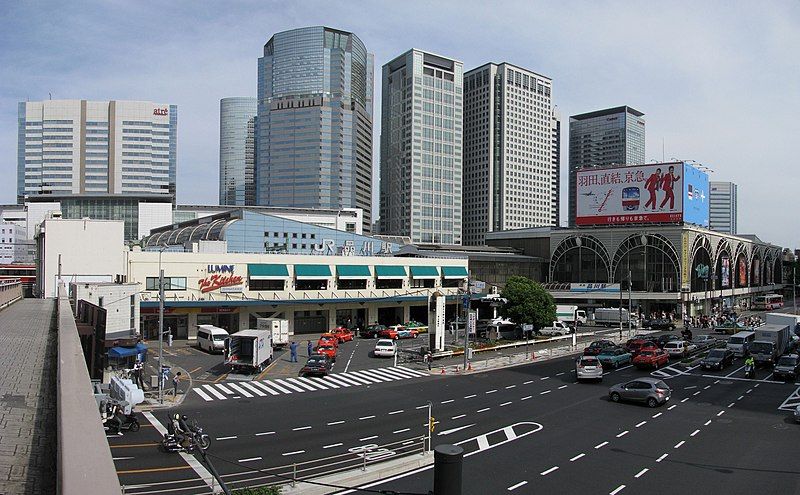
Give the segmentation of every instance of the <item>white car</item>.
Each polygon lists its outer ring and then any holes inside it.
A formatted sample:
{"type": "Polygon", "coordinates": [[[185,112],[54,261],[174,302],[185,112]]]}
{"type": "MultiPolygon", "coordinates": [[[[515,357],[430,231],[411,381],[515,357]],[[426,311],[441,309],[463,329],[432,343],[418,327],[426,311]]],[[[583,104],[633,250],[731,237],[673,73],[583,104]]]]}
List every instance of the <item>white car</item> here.
{"type": "Polygon", "coordinates": [[[664,349],[671,357],[685,357],[689,354],[697,349],[697,346],[682,340],[672,341],[665,344],[664,349]]]}
{"type": "Polygon", "coordinates": [[[394,357],[397,352],[397,344],[394,340],[386,339],[381,339],[376,342],[373,354],[376,357],[394,357]]]}

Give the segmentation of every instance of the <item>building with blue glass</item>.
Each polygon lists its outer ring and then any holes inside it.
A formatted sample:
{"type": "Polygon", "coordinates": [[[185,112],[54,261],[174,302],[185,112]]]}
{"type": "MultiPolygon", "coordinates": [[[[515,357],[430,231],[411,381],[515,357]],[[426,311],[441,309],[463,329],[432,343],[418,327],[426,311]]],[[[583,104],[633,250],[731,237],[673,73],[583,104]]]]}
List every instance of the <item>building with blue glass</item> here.
{"type": "Polygon", "coordinates": [[[220,100],[220,148],[219,205],[251,206],[255,204],[255,180],[254,175],[255,153],[255,120],[257,112],[257,100],[253,97],[231,97],[220,100]]]}
{"type": "Polygon", "coordinates": [[[335,209],[360,207],[363,211],[363,231],[371,230],[372,158],[373,58],[356,34],[321,26],[296,29],[275,34],[264,46],[263,56],[258,60],[258,95],[256,124],[255,200],[257,205],[268,206],[335,209]]]}

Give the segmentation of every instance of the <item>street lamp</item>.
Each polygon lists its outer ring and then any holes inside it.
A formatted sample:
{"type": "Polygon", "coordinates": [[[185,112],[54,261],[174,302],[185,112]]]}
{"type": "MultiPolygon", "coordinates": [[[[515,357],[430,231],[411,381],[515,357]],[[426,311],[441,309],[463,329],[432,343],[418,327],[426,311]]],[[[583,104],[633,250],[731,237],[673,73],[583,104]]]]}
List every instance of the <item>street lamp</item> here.
{"type": "Polygon", "coordinates": [[[158,260],[159,282],[159,316],[158,341],[159,345],[158,370],[158,392],[159,404],[163,404],[163,391],[164,387],[163,364],[163,332],[164,320],[164,289],[163,270],[161,267],[162,252],[168,248],[168,245],[165,243],[160,246],[158,260]]]}

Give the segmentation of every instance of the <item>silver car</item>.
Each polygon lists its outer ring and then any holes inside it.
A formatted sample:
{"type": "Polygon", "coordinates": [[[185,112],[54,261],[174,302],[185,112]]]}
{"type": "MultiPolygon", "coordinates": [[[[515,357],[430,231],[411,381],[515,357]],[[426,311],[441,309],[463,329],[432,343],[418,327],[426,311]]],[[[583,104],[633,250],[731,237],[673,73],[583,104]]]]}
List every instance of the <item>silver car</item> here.
{"type": "Polygon", "coordinates": [[[591,379],[594,380],[602,380],[603,374],[603,368],[598,358],[594,356],[581,356],[576,361],[576,378],[578,381],[591,379]]]}
{"type": "Polygon", "coordinates": [[[617,384],[613,386],[609,389],[609,398],[614,402],[619,402],[623,400],[631,401],[644,402],[650,407],[655,407],[665,403],[670,399],[672,390],[664,381],[656,378],[646,377],[641,377],[629,382],[617,384]]]}

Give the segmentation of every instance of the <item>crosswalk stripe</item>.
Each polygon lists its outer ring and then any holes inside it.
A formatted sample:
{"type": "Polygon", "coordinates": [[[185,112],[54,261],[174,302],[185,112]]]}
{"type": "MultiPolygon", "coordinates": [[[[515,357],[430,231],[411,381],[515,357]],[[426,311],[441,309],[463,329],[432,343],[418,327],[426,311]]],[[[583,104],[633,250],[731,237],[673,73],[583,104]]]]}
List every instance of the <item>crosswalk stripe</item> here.
{"type": "Polygon", "coordinates": [[[252,385],[262,389],[266,391],[270,394],[274,396],[276,395],[280,395],[280,392],[278,392],[269,387],[264,383],[259,381],[254,381],[253,380],[252,385]]]}
{"type": "Polygon", "coordinates": [[[305,392],[305,390],[296,386],[296,385],[292,384],[285,380],[281,379],[275,379],[274,382],[279,382],[280,384],[297,392],[305,392]]]}
{"type": "Polygon", "coordinates": [[[267,394],[252,385],[251,383],[247,382],[240,382],[241,387],[251,391],[261,397],[266,396],[267,394]]]}
{"type": "Polygon", "coordinates": [[[348,387],[352,386],[351,383],[335,378],[334,375],[328,375],[323,378],[328,382],[332,382],[335,383],[344,387],[348,387]]]}
{"type": "Polygon", "coordinates": [[[204,384],[203,387],[204,388],[210,393],[216,397],[221,400],[224,400],[228,398],[224,396],[224,395],[218,392],[212,385],[208,384],[204,384]]]}
{"type": "Polygon", "coordinates": [[[355,374],[363,377],[368,380],[372,381],[375,383],[386,382],[391,381],[390,379],[376,376],[369,374],[369,372],[361,371],[355,371],[350,374],[355,374]]]}
{"type": "Polygon", "coordinates": [[[325,386],[336,389],[341,388],[341,386],[335,383],[326,380],[327,376],[323,377],[320,377],[316,379],[320,384],[324,383],[325,386]]]}
{"type": "Polygon", "coordinates": [[[373,377],[385,381],[392,381],[398,379],[392,376],[388,376],[379,369],[371,369],[369,370],[364,370],[362,373],[368,374],[373,377]]]}
{"type": "Polygon", "coordinates": [[[286,381],[294,384],[306,390],[314,391],[318,390],[309,385],[305,383],[304,383],[297,378],[287,378],[286,381]]]}
{"type": "Polygon", "coordinates": [[[314,378],[314,379],[306,377],[298,377],[297,380],[307,384],[311,387],[316,387],[319,389],[326,390],[330,388],[327,385],[323,383],[321,379],[314,378]]]}
{"type": "Polygon", "coordinates": [[[293,391],[287,389],[280,384],[278,382],[277,384],[275,380],[264,380],[263,383],[267,384],[275,388],[281,392],[287,394],[291,394],[292,392],[293,391]]]}
{"type": "Polygon", "coordinates": [[[351,380],[356,382],[361,385],[371,385],[374,383],[361,377],[355,376],[354,374],[350,373],[343,373],[336,375],[342,377],[346,377],[351,380]]]}
{"type": "Polygon", "coordinates": [[[404,372],[408,373],[421,377],[426,377],[430,376],[430,374],[423,371],[417,370],[412,369],[400,366],[399,366],[395,368],[404,372]]]}
{"type": "Polygon", "coordinates": [[[420,375],[413,373],[406,369],[401,367],[389,367],[384,369],[387,371],[390,371],[396,374],[405,378],[415,378],[420,377],[420,375]]]}
{"type": "Polygon", "coordinates": [[[192,389],[206,401],[211,401],[213,400],[209,395],[204,392],[199,388],[192,389]]]}
{"type": "Polygon", "coordinates": [[[227,388],[226,387],[225,385],[221,384],[216,384],[217,388],[218,388],[224,392],[229,395],[235,395],[235,392],[227,388]]]}
{"type": "Polygon", "coordinates": [[[352,385],[359,386],[364,384],[362,383],[357,381],[350,377],[345,375],[346,374],[334,374],[335,378],[341,381],[347,382],[348,383],[352,385]]]}
{"type": "Polygon", "coordinates": [[[230,383],[227,385],[233,389],[233,390],[238,391],[242,395],[248,398],[252,398],[254,396],[241,387],[236,384],[230,383]]]}
{"type": "Polygon", "coordinates": [[[387,376],[395,380],[409,379],[410,377],[390,368],[379,368],[381,369],[372,370],[375,372],[384,375],[382,376],[387,376]]]}

